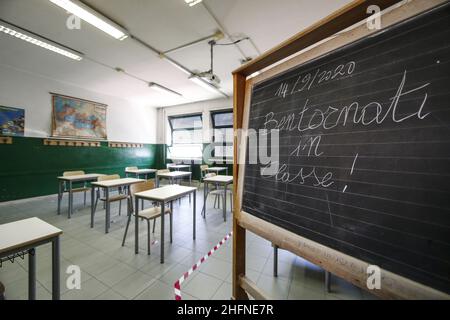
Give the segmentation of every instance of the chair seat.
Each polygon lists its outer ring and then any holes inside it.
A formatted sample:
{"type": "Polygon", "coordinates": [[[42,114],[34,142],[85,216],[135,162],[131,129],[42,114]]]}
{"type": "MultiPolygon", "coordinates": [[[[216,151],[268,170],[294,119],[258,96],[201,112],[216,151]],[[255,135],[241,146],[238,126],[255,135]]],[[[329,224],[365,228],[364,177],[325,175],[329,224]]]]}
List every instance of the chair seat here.
{"type": "MultiPolygon", "coordinates": [[[[117,194],[119,195],[114,195],[109,197],[109,202],[113,202],[122,200],[126,200],[129,196],[125,194],[117,194]]],[[[102,201],[106,201],[106,197],[101,197],[100,200],[102,201]]]]}
{"type": "MultiPolygon", "coordinates": [[[[152,207],[154,208],[150,208],[140,211],[139,211],[138,215],[139,217],[147,220],[151,220],[157,218],[161,216],[161,209],[158,207],[152,207]]],[[[171,212],[170,208],[165,208],[165,214],[170,214],[171,212]]]]}
{"type": "MultiPolygon", "coordinates": [[[[90,191],[90,188],[86,187],[79,187],[77,188],[72,188],[72,192],[85,192],[90,191]]],[[[69,192],[69,190],[65,190],[65,192],[69,192]]]]}
{"type": "MultiPolygon", "coordinates": [[[[210,194],[215,195],[223,195],[225,191],[224,189],[217,189],[212,191],[211,190],[210,194]]],[[[231,189],[227,189],[227,194],[232,192],[232,190],[231,189]]]]}

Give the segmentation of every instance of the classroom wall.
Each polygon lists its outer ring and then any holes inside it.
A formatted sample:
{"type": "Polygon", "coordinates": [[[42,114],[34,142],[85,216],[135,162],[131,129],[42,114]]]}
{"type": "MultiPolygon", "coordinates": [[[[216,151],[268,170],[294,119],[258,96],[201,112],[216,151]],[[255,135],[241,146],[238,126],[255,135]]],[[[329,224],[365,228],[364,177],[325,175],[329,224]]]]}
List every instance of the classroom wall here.
{"type": "Polygon", "coordinates": [[[83,170],[88,173],[119,174],[124,178],[124,170],[126,166],[153,167],[159,168],[164,165],[159,162],[158,153],[160,148],[155,144],[145,144],[143,148],[109,148],[106,142],[102,142],[102,147],[77,147],[55,146],[44,146],[42,138],[24,137],[26,138],[14,137],[12,145],[0,144],[1,163],[0,170],[0,202],[46,195],[56,194],[58,189],[57,179],[64,171],[83,170]]]}
{"type": "Polygon", "coordinates": [[[0,105],[25,108],[25,124],[26,128],[25,137],[14,137],[12,145],[0,144],[0,202],[52,194],[57,192],[57,176],[61,175],[63,171],[82,170],[92,173],[103,173],[107,174],[116,173],[124,175],[124,168],[128,166],[151,167],[160,168],[164,166],[162,154],[163,146],[156,144],[156,109],[134,104],[126,100],[104,95],[44,77],[6,66],[0,64],[0,105]],[[104,103],[108,105],[107,121],[108,140],[113,141],[145,143],[143,148],[109,148],[106,142],[102,142],[102,147],[77,147],[43,146],[43,138],[50,136],[51,120],[51,96],[48,92],[54,92],[104,103]]]}
{"type": "MultiPolygon", "coordinates": [[[[162,165],[173,162],[172,160],[166,158],[166,154],[165,152],[166,148],[170,143],[170,127],[168,123],[168,117],[173,116],[200,113],[203,115],[203,143],[205,148],[212,140],[212,126],[210,114],[211,111],[218,110],[232,109],[233,103],[232,98],[222,98],[220,99],[210,100],[174,106],[158,108],[157,115],[158,122],[157,135],[157,142],[161,149],[162,147],[161,154],[162,165]]],[[[192,178],[196,180],[200,179],[200,165],[204,161],[190,161],[187,159],[181,161],[184,163],[191,164],[193,174],[192,178]]],[[[229,174],[232,174],[232,165],[227,165],[229,174]]],[[[178,163],[181,160],[177,160],[178,163]]],[[[224,166],[221,163],[220,166],[224,166]]]]}
{"type": "MultiPolygon", "coordinates": [[[[186,114],[203,113],[203,128],[210,129],[211,125],[210,112],[216,110],[232,109],[233,105],[233,102],[231,98],[223,98],[219,99],[198,102],[180,105],[168,107],[159,108],[157,118],[158,116],[157,143],[164,144],[170,143],[169,137],[167,134],[169,129],[168,118],[169,116],[184,115],[186,114]]],[[[211,141],[211,137],[208,131],[204,129],[203,143],[208,143],[211,141]]]]}
{"type": "Polygon", "coordinates": [[[107,116],[107,128],[108,140],[113,141],[147,143],[156,143],[156,109],[132,103],[127,100],[101,94],[52,79],[8,66],[0,64],[0,105],[25,109],[25,124],[26,128],[25,135],[29,137],[48,137],[51,133],[51,121],[52,111],[51,96],[49,92],[53,92],[106,104],[108,105],[107,116]]]}

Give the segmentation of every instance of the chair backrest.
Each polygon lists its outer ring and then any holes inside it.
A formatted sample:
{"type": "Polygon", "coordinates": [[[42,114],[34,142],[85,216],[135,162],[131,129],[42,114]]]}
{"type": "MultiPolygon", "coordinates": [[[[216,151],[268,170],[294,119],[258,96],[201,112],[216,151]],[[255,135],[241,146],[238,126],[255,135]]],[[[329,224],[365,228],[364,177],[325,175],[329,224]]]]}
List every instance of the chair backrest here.
{"type": "Polygon", "coordinates": [[[162,169],[157,171],[157,175],[160,174],[164,173],[168,173],[171,171],[168,169],[162,169]]]}
{"type": "Polygon", "coordinates": [[[216,173],[209,173],[205,175],[204,178],[207,179],[205,178],[210,178],[216,176],[216,173]]]}
{"type": "Polygon", "coordinates": [[[126,167],[125,170],[138,170],[138,167],[134,166],[130,167],[126,167]]]}
{"type": "Polygon", "coordinates": [[[108,175],[100,176],[98,177],[98,181],[102,181],[113,180],[120,179],[120,175],[116,174],[112,174],[114,175],[108,175]]]}
{"type": "Polygon", "coordinates": [[[133,197],[135,193],[136,193],[153,189],[155,188],[155,184],[153,181],[149,180],[143,182],[131,185],[130,188],[130,193],[133,197]]]}
{"type": "Polygon", "coordinates": [[[86,173],[83,171],[65,171],[67,172],[63,172],[63,176],[70,176],[83,175],[86,173]]]}

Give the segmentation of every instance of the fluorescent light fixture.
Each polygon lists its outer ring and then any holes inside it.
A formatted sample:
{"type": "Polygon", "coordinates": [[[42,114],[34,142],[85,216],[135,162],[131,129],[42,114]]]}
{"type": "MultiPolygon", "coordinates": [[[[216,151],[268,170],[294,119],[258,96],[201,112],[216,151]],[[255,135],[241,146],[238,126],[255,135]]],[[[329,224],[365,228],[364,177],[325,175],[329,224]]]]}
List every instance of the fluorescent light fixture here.
{"type": "Polygon", "coordinates": [[[217,93],[222,93],[217,87],[212,84],[211,84],[205,80],[201,79],[200,77],[196,75],[193,75],[188,79],[200,86],[212,92],[217,93]]]}
{"type": "Polygon", "coordinates": [[[185,0],[186,3],[191,7],[202,2],[202,0],[185,0]]]}
{"type": "Polygon", "coordinates": [[[88,6],[81,2],[77,0],[48,0],[55,4],[76,16],[95,27],[115,38],[115,39],[122,40],[126,39],[129,35],[127,31],[123,28],[104,16],[100,14],[88,6]]]}
{"type": "Polygon", "coordinates": [[[173,94],[178,96],[182,96],[181,94],[177,92],[163,86],[153,82],[151,82],[150,84],[149,82],[149,87],[156,91],[160,92],[161,93],[168,94],[166,93],[173,94]]]}
{"type": "Polygon", "coordinates": [[[172,60],[166,56],[164,55],[162,55],[162,58],[169,62],[172,65],[187,75],[190,76],[193,74],[188,70],[172,60]]]}
{"type": "Polygon", "coordinates": [[[67,57],[71,59],[79,61],[82,60],[82,54],[80,53],[53,42],[29,31],[20,28],[14,25],[9,24],[2,20],[0,20],[0,33],[4,33],[11,36],[51,51],[67,57]]]}

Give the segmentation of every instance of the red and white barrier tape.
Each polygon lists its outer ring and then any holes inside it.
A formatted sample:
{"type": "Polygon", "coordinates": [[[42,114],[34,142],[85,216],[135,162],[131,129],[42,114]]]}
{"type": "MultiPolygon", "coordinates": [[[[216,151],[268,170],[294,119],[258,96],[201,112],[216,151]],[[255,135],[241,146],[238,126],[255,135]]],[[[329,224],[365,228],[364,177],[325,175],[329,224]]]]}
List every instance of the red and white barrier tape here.
{"type": "Polygon", "coordinates": [[[195,264],[177,280],[174,284],[175,301],[176,300],[182,300],[181,295],[181,284],[203,263],[216,251],[231,237],[233,232],[232,231],[228,234],[216,245],[195,264]]]}

